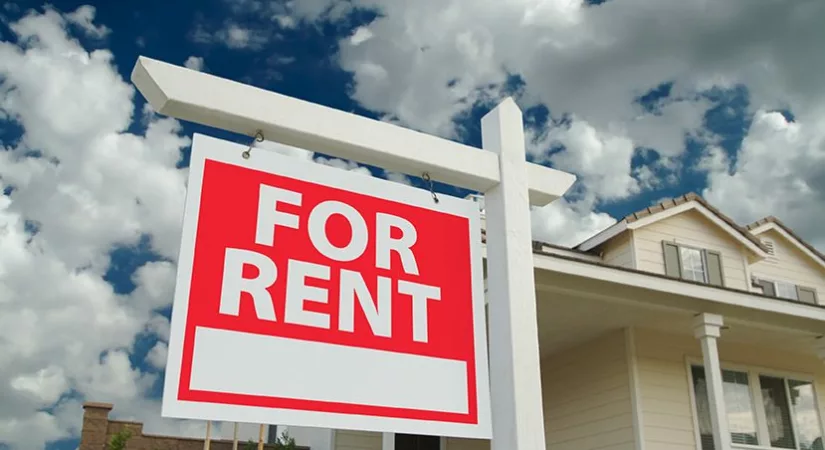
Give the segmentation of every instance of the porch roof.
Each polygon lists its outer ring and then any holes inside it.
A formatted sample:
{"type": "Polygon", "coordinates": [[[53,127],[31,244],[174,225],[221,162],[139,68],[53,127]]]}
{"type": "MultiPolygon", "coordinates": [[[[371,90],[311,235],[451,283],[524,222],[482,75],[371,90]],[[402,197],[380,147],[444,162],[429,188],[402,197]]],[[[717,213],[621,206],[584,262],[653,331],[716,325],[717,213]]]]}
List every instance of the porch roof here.
{"type": "Polygon", "coordinates": [[[540,341],[543,355],[605,332],[625,327],[641,327],[682,334],[692,334],[692,317],[703,312],[720,314],[724,317],[726,326],[725,339],[804,352],[812,351],[815,341],[825,333],[825,306],[808,304],[766,296],[762,294],[686,281],[632,269],[616,267],[566,254],[554,249],[540,250],[536,247],[534,254],[540,341]]]}

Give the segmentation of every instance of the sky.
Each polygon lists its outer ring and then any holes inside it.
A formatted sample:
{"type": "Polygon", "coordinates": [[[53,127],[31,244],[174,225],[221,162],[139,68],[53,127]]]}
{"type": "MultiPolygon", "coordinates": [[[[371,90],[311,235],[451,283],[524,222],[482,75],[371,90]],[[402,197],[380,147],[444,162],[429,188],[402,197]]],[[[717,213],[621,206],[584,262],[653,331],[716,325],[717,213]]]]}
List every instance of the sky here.
{"type": "MultiPolygon", "coordinates": [[[[825,246],[825,112],[825,26],[825,1],[723,0],[505,0],[231,0],[112,2],[0,2],[0,400],[0,449],[76,449],[84,400],[114,402],[113,416],[145,422],[146,432],[202,437],[205,423],[160,418],[160,397],[191,134],[198,132],[247,144],[251,139],[154,114],[128,79],[137,57],[142,55],[480,147],[480,117],[509,95],[524,112],[529,160],[577,174],[578,180],[563,199],[531,212],[534,239],[572,246],[625,216],[668,197],[695,191],[742,225],[773,214],[822,251],[825,246]]],[[[388,172],[265,141],[261,148],[422,187],[418,177],[388,172]]],[[[436,183],[439,193],[464,196],[468,192],[436,183]]],[[[226,436],[232,429],[216,424],[216,434],[226,436]]]]}

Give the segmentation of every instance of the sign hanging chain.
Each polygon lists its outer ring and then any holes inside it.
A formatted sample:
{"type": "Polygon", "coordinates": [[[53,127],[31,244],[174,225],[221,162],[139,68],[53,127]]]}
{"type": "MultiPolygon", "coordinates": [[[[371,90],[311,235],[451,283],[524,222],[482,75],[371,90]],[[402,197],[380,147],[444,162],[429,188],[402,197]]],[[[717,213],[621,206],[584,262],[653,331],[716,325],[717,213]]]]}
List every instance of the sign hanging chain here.
{"type": "Polygon", "coordinates": [[[428,172],[424,172],[422,175],[422,179],[426,182],[428,183],[430,192],[435,203],[439,203],[439,200],[437,195],[434,190],[434,185],[428,172]]]}
{"type": "Polygon", "coordinates": [[[242,153],[242,157],[245,159],[249,159],[251,150],[256,142],[263,142],[265,138],[261,130],[257,130],[254,136],[254,138],[252,142],[247,149],[242,153]]]}

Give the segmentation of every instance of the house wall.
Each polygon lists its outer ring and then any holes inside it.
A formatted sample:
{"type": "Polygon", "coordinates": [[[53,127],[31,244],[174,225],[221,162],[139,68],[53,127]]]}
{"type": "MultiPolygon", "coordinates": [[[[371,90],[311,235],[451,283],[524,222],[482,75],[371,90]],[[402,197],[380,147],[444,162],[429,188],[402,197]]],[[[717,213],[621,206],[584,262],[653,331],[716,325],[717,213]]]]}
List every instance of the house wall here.
{"type": "Polygon", "coordinates": [[[585,450],[592,449],[615,450],[633,450],[635,444],[633,430],[630,379],[624,332],[618,331],[543,359],[542,377],[545,429],[547,448],[557,450],[585,450]]]}
{"type": "Polygon", "coordinates": [[[597,250],[603,252],[602,261],[607,264],[618,267],[633,268],[635,264],[633,252],[632,239],[632,235],[633,231],[626,231],[609,240],[597,250]]]}
{"type": "Polygon", "coordinates": [[[724,282],[726,287],[737,289],[748,290],[744,252],[746,251],[742,244],[721,229],[696,210],[688,210],[633,231],[633,241],[639,270],[660,274],[665,274],[662,240],[667,240],[678,244],[717,251],[722,254],[724,282]]]}
{"type": "MultiPolygon", "coordinates": [[[[542,394],[544,406],[545,437],[548,449],[559,450],[633,450],[635,445],[633,426],[630,379],[624,331],[619,330],[578,346],[542,359],[542,394]]],[[[381,450],[381,434],[338,430],[335,437],[335,450],[381,450]]],[[[490,450],[489,440],[447,438],[444,450],[490,450]]]]}
{"type": "MultiPolygon", "coordinates": [[[[675,335],[637,328],[635,332],[635,344],[638,361],[640,404],[642,413],[643,435],[646,448],[660,450],[697,450],[687,358],[694,358],[701,361],[701,349],[698,340],[688,335],[675,335]]],[[[737,364],[815,376],[819,405],[825,405],[825,365],[814,356],[774,351],[763,347],[726,343],[723,336],[718,342],[721,364],[737,364]]]]}
{"type": "Polygon", "coordinates": [[[382,433],[344,430],[336,430],[335,435],[335,450],[382,450],[382,433]]]}
{"type": "MultiPolygon", "coordinates": [[[[753,276],[761,276],[768,279],[788,282],[807,287],[817,289],[817,301],[821,304],[825,304],[825,272],[808,257],[789,242],[776,231],[767,230],[756,237],[769,239],[774,242],[775,256],[761,261],[756,262],[750,265],[750,271],[753,276]]],[[[762,289],[751,287],[751,291],[760,291],[762,289]]]]}

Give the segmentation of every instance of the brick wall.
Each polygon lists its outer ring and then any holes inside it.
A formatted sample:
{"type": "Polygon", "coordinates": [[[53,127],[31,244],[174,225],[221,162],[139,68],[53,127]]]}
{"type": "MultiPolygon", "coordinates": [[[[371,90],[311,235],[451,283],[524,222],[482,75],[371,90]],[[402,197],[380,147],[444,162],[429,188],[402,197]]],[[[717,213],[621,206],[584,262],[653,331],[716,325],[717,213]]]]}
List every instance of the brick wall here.
{"type": "MultiPolygon", "coordinates": [[[[84,413],[79,450],[106,450],[108,443],[114,435],[127,428],[133,436],[127,441],[126,450],[204,450],[204,439],[186,438],[163,436],[147,435],[143,433],[143,424],[138,422],[110,420],[108,416],[113,408],[113,404],[92,402],[88,402],[83,405],[84,413]]],[[[212,439],[210,443],[210,450],[232,450],[232,440],[212,439]]],[[[239,441],[237,450],[244,450],[247,442],[239,441]]],[[[264,444],[264,450],[275,450],[274,445],[264,444]]],[[[302,450],[311,450],[307,447],[298,447],[302,450]]],[[[255,442],[255,450],[257,450],[257,442],[255,442]]]]}

